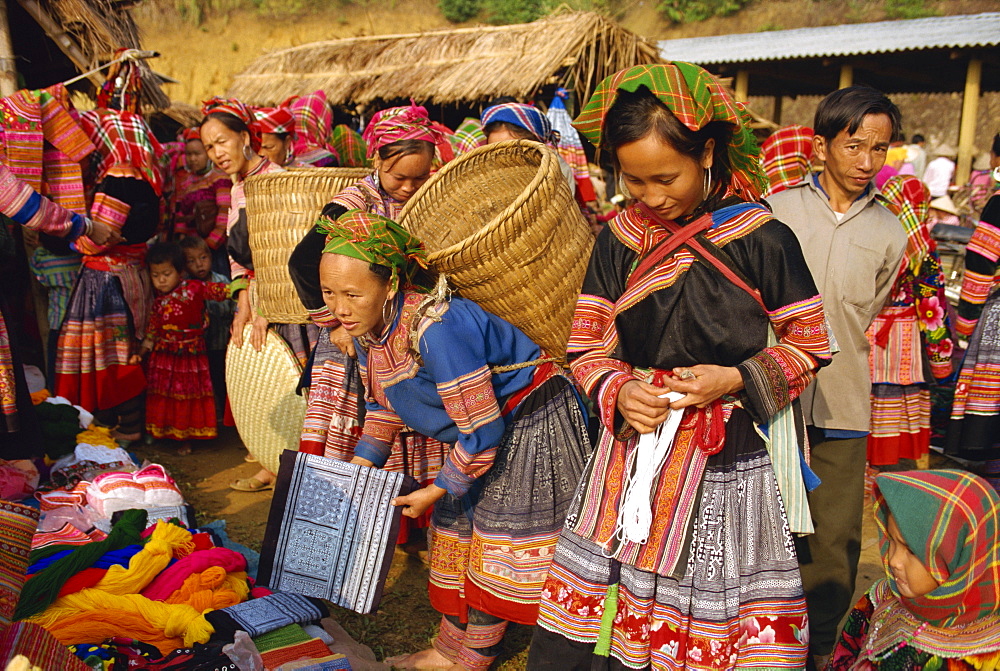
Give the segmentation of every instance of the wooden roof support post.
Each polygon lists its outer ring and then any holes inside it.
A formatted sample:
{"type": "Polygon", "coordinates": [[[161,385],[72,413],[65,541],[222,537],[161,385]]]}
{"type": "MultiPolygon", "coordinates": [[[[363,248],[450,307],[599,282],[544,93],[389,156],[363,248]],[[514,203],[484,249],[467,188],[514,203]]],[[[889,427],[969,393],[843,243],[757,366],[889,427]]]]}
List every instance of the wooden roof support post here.
{"type": "MultiPolygon", "coordinates": [[[[66,33],[58,23],[37,0],[17,0],[20,4],[44,30],[46,34],[57,46],[74,64],[82,72],[86,72],[92,68],[93,64],[70,35],[66,33]]],[[[99,73],[93,73],[87,77],[99,88],[105,81],[99,73]]]]}
{"type": "Polygon", "coordinates": [[[959,137],[959,141],[955,185],[963,185],[967,183],[971,171],[979,101],[981,88],[982,60],[973,56],[969,61],[967,68],[966,80],[963,98],[959,137]]]}
{"type": "Polygon", "coordinates": [[[841,65],[839,77],[839,82],[838,89],[841,89],[849,87],[853,85],[853,66],[845,63],[841,65]]]}
{"type": "Polygon", "coordinates": [[[6,97],[16,92],[17,88],[17,82],[16,65],[10,33],[6,0],[0,0],[0,98],[6,97]]]}
{"type": "Polygon", "coordinates": [[[736,100],[740,102],[747,102],[748,98],[749,80],[749,72],[743,68],[737,71],[734,83],[734,92],[736,100]]]}

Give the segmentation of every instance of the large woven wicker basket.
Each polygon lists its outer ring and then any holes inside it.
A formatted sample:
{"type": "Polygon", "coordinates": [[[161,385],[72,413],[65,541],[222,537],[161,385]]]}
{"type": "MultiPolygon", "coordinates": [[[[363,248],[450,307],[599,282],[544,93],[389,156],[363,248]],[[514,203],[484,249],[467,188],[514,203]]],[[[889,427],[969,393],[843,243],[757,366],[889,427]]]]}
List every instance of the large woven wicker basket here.
{"type": "Polygon", "coordinates": [[[308,323],[308,314],[299,300],[288,271],[288,260],[293,250],[313,225],[325,205],[343,189],[370,174],[370,168],[302,168],[254,176],[247,179],[245,186],[248,231],[256,281],[256,310],[273,323],[308,323]]]}
{"type": "Polygon", "coordinates": [[[459,157],[434,175],[411,199],[401,212],[400,223],[422,240],[429,251],[429,262],[437,271],[447,275],[450,283],[460,294],[520,328],[550,355],[563,363],[572,317],[592,248],[594,239],[560,170],[556,153],[535,142],[518,140],[483,146],[459,157]]]}

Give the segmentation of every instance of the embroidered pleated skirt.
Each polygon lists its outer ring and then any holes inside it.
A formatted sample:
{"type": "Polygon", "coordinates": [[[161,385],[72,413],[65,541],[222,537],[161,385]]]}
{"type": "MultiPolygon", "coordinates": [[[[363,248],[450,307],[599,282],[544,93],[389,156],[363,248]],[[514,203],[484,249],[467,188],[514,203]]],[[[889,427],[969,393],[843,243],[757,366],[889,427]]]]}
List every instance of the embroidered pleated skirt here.
{"type": "MultiPolygon", "coordinates": [[[[539,605],[539,615],[528,664],[531,669],[589,669],[599,660],[601,668],[718,670],[736,668],[777,669],[805,667],[808,629],[805,601],[794,547],[770,458],[748,415],[737,407],[727,423],[723,451],[709,457],[687,533],[690,539],[672,575],[661,575],[609,558],[600,546],[566,528],[562,532],[539,605]]],[[[605,472],[589,464],[587,478],[605,472]]],[[[580,483],[581,493],[594,483],[580,483]]],[[[607,454],[599,448],[593,458],[607,454]]]]}
{"type": "Polygon", "coordinates": [[[995,290],[987,300],[969,342],[957,381],[947,437],[946,452],[978,460],[1000,459],[1000,290],[995,290]]]}
{"type": "Polygon", "coordinates": [[[900,459],[918,459],[928,453],[930,441],[930,392],[926,385],[915,384],[911,385],[873,384],[871,395],[872,418],[867,450],[869,463],[874,466],[893,465],[898,463],[900,459]]]}
{"type": "Polygon", "coordinates": [[[150,356],[147,372],[146,431],[155,438],[177,440],[210,439],[217,437],[217,428],[214,395],[206,352],[154,350],[150,356]]]}
{"type": "Polygon", "coordinates": [[[432,605],[442,614],[465,620],[468,607],[506,621],[533,625],[537,616],[539,596],[568,507],[590,451],[585,419],[575,390],[565,377],[555,377],[539,386],[519,406],[500,443],[492,468],[464,498],[447,495],[435,504],[431,522],[431,558],[429,594],[432,605]]]}

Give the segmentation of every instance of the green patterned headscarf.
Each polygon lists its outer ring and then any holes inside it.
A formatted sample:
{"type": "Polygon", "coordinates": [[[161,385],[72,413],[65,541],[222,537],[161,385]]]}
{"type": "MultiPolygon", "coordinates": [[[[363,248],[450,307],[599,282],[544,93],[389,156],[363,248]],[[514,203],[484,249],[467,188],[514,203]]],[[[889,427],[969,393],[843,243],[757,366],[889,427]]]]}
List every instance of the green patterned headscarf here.
{"type": "Polygon", "coordinates": [[[317,221],[317,230],[328,237],[323,253],[344,255],[391,268],[392,272],[390,283],[393,290],[403,287],[427,288],[415,284],[422,270],[427,268],[427,255],[422,243],[397,223],[385,217],[358,209],[346,212],[334,221],[324,217],[317,221]]]}
{"type": "Polygon", "coordinates": [[[731,124],[735,127],[728,151],[732,172],[730,189],[745,200],[757,200],[770,184],[761,165],[760,149],[750,129],[750,118],[744,106],[733,99],[709,72],[693,64],[680,62],[666,64],[637,66],[623,70],[604,79],[572,125],[593,144],[599,148],[607,114],[614,103],[620,90],[634,93],[642,86],[648,88],[689,130],[696,131],[717,120],[731,124]]]}

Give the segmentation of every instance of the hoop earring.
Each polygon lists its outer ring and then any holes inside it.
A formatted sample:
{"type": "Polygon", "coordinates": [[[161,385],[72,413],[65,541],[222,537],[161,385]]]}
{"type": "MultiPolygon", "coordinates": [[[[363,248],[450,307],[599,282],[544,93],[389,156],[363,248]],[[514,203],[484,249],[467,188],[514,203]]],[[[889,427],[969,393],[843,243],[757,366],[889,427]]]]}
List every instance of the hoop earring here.
{"type": "Polygon", "coordinates": [[[623,177],[623,175],[619,174],[618,181],[618,189],[620,193],[627,198],[633,198],[625,183],[623,177]]]}
{"type": "Polygon", "coordinates": [[[249,161],[253,159],[255,155],[252,151],[249,145],[243,145],[243,154],[245,159],[249,161]]]}
{"type": "Polygon", "coordinates": [[[711,191],[712,185],[712,181],[710,168],[706,168],[704,171],[704,177],[703,184],[704,192],[703,199],[707,199],[711,191]]]}
{"type": "Polygon", "coordinates": [[[388,297],[384,302],[381,313],[383,318],[384,325],[387,329],[389,327],[394,316],[395,309],[394,308],[394,304],[388,297]],[[386,313],[386,307],[389,307],[389,311],[388,316],[386,313]]]}
{"type": "Polygon", "coordinates": [[[377,190],[381,190],[379,171],[377,167],[373,172],[373,179],[374,185],[377,190]]]}

